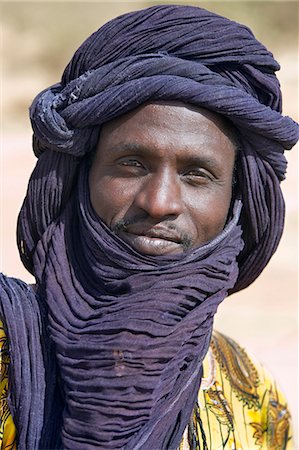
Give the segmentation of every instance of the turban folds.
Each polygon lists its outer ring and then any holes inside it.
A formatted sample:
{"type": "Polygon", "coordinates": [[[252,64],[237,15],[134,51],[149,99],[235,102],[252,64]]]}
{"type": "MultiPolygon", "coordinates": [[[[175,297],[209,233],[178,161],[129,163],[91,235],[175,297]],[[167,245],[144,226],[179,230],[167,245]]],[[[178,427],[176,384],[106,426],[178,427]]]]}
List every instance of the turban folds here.
{"type": "MultiPolygon", "coordinates": [[[[283,228],[284,206],[279,184],[284,177],[286,166],[284,150],[292,147],[298,139],[298,127],[290,118],[281,116],[281,92],[275,72],[280,67],[265,47],[256,40],[248,28],[199,8],[167,5],[154,7],[124,15],[109,22],[87,39],[77,51],[64,71],[61,82],[37,95],[30,109],[34,150],[38,158],[18,220],[18,243],[23,264],[36,276],[39,296],[44,299],[48,312],[50,334],[56,346],[66,404],[62,435],[64,448],[94,448],[98,446],[105,448],[176,448],[191,412],[201,377],[201,363],[209,344],[213,317],[219,304],[227,294],[243,289],[255,280],[276,250],[283,228]],[[95,215],[89,203],[87,155],[94,150],[103,124],[149,101],[173,101],[179,101],[206,108],[227,117],[238,130],[241,147],[237,163],[237,192],[232,216],[223,233],[212,242],[190,254],[164,261],[140,256],[117,239],[95,215]],[[152,305],[152,311],[142,313],[148,303],[152,305]],[[207,268],[213,269],[213,277],[207,268]]],[[[42,435],[41,427],[35,434],[42,435]]]]}
{"type": "Polygon", "coordinates": [[[34,101],[30,113],[34,134],[33,139],[35,152],[38,156],[45,151],[33,174],[30,188],[35,189],[37,171],[47,178],[44,189],[34,193],[34,202],[24,206],[20,217],[18,242],[24,250],[21,257],[26,267],[32,272],[32,255],[40,237],[47,228],[59,215],[65,205],[72,187],[79,158],[95,148],[102,124],[137,107],[146,101],[165,100],[178,100],[206,108],[228,117],[239,130],[243,151],[239,159],[240,167],[240,182],[244,195],[243,215],[246,231],[246,247],[240,258],[240,275],[234,290],[242,289],[252,282],[259,274],[277,247],[283,227],[282,200],[279,187],[273,190],[273,185],[284,178],[286,161],[283,155],[284,149],[290,149],[298,139],[298,127],[290,118],[281,116],[281,91],[275,72],[280,67],[265,47],[256,40],[248,28],[199,8],[168,5],[155,7],[122,16],[113,20],[89,37],[77,51],[65,70],[61,82],[41,93],[34,101]],[[47,197],[45,208],[41,213],[40,206],[47,197]],[[22,217],[27,220],[30,215],[30,224],[25,226],[22,217]],[[53,167],[48,171],[48,164],[53,167]]]}

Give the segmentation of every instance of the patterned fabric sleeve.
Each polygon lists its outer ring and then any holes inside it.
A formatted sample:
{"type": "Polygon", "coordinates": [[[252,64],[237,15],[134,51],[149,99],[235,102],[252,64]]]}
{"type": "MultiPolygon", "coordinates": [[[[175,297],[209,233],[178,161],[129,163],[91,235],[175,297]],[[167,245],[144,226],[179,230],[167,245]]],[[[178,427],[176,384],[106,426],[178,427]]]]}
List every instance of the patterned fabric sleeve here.
{"type": "Polygon", "coordinates": [[[8,351],[7,340],[3,325],[0,320],[0,449],[11,450],[16,450],[16,430],[9,408],[7,400],[8,384],[8,374],[9,356],[8,351]]]}
{"type": "Polygon", "coordinates": [[[214,332],[208,356],[204,362],[204,377],[192,418],[184,435],[180,448],[182,450],[216,450],[220,449],[231,450],[294,450],[291,431],[290,416],[285,398],[270,375],[257,363],[250,358],[244,349],[239,346],[234,340],[218,332],[214,332]]]}

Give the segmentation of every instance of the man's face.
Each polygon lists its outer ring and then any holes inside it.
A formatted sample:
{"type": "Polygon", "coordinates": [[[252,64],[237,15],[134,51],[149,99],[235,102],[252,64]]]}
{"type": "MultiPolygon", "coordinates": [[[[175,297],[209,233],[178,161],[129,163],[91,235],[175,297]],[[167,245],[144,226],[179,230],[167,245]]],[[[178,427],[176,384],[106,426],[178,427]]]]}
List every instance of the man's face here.
{"type": "Polygon", "coordinates": [[[188,249],[200,246],[217,236],[224,228],[231,200],[232,190],[232,180],[235,156],[235,145],[231,139],[228,127],[219,116],[204,109],[199,109],[180,103],[147,104],[104,125],[102,129],[95,157],[90,172],[89,180],[91,203],[99,217],[126,242],[141,254],[152,255],[176,254],[188,249]]]}

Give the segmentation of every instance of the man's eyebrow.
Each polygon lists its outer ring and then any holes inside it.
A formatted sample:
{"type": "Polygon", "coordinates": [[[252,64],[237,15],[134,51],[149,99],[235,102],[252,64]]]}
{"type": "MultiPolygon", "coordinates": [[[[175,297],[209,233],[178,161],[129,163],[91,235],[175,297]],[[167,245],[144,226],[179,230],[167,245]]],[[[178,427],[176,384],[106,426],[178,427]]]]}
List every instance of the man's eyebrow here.
{"type": "MultiPolygon", "coordinates": [[[[215,167],[219,166],[219,162],[213,155],[205,154],[207,155],[199,154],[201,155],[194,154],[194,149],[191,155],[187,148],[181,157],[179,157],[179,161],[181,165],[188,166],[204,166],[215,167]]],[[[114,152],[120,154],[135,153],[142,156],[151,156],[156,152],[149,147],[143,144],[136,142],[121,142],[112,146],[107,149],[110,152],[114,152]]]]}
{"type": "Polygon", "coordinates": [[[125,153],[130,152],[137,152],[140,154],[147,154],[151,153],[151,152],[150,148],[144,145],[137,142],[121,142],[119,143],[114,145],[110,147],[109,147],[108,151],[111,152],[125,153]]]}

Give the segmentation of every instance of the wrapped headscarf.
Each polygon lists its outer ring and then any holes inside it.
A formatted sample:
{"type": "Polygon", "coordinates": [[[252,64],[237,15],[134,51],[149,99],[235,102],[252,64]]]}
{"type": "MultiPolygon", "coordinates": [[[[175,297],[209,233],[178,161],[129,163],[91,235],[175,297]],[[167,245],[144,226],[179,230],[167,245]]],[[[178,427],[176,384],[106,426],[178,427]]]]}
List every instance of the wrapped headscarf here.
{"type": "MultiPolygon", "coordinates": [[[[55,345],[64,402],[61,430],[63,448],[76,449],[172,449],[177,447],[191,414],[202,376],[202,362],[209,345],[214,315],[220,302],[230,293],[243,289],[255,280],[276,250],[283,229],[284,207],[279,182],[285,177],[286,163],[283,153],[298,141],[298,127],[290,118],[281,116],[281,92],[275,73],[280,67],[271,54],[254,37],[248,28],[200,8],[182,6],[162,5],[124,15],[109,22],[87,39],[77,51],[64,71],[61,82],[44,91],[35,98],[30,111],[33,130],[33,146],[38,159],[18,221],[18,242],[22,261],[37,279],[37,296],[46,304],[49,333],[55,345]],[[237,186],[228,223],[220,235],[200,248],[176,256],[156,257],[140,255],[112,233],[96,215],[90,203],[88,187],[89,154],[94,151],[103,124],[149,101],[179,101],[211,110],[229,119],[238,131],[240,147],[237,164],[237,186]]],[[[43,423],[36,424],[34,440],[43,442],[47,411],[43,423]]],[[[32,441],[23,433],[20,438],[29,449],[32,441]]],[[[40,410],[48,395],[46,390],[40,396],[40,410]]]]}

